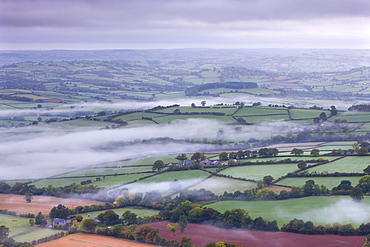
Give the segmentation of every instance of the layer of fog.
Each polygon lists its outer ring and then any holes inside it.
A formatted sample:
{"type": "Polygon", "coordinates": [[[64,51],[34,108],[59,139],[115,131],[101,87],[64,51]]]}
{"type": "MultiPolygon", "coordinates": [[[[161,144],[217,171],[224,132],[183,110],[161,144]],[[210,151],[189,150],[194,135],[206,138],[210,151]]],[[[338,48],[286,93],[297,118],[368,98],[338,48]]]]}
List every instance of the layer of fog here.
{"type": "MultiPolygon", "coordinates": [[[[170,190],[172,185],[173,181],[164,181],[160,182],[140,183],[141,182],[125,185],[120,187],[114,188],[117,189],[127,188],[129,192],[140,192],[145,194],[145,192],[150,191],[156,191],[164,195],[170,194],[172,191],[170,190]]],[[[181,184],[182,188],[186,188],[192,186],[197,183],[198,183],[203,179],[187,179],[183,180],[179,180],[180,184],[181,184]]]]}
{"type": "Polygon", "coordinates": [[[370,221],[370,209],[368,205],[362,202],[355,202],[350,199],[342,199],[337,202],[328,206],[322,208],[314,207],[310,210],[297,214],[293,214],[283,209],[277,210],[281,214],[286,215],[290,215],[294,218],[301,219],[305,221],[312,221],[316,225],[323,224],[327,224],[342,223],[340,224],[352,223],[357,226],[362,223],[370,221]]]}
{"type": "Polygon", "coordinates": [[[153,138],[169,137],[176,139],[194,139],[201,140],[205,138],[209,141],[223,139],[230,140],[237,139],[246,141],[252,137],[257,138],[268,137],[273,133],[278,133],[283,130],[298,130],[302,127],[282,121],[269,123],[262,123],[251,126],[242,126],[242,132],[235,132],[235,126],[224,124],[215,120],[203,119],[189,119],[187,120],[179,120],[169,124],[131,128],[100,130],[99,129],[74,132],[57,131],[53,132],[41,132],[36,134],[24,135],[18,134],[18,138],[13,141],[0,142],[0,158],[2,170],[1,179],[13,177],[22,178],[36,178],[53,175],[52,169],[76,169],[91,165],[117,161],[123,159],[144,157],[152,155],[171,154],[190,153],[201,151],[205,152],[215,149],[221,150],[222,146],[202,144],[184,143],[152,143],[142,144],[139,140],[149,140],[153,138]],[[133,142],[129,145],[119,145],[115,147],[115,143],[123,143],[133,142]],[[219,129],[223,129],[223,134],[219,134],[219,129]],[[114,145],[110,150],[105,148],[114,145]]]}
{"type": "Polygon", "coordinates": [[[206,101],[207,106],[223,103],[224,104],[233,104],[237,102],[243,102],[247,105],[251,105],[255,102],[261,102],[263,106],[268,106],[269,104],[290,106],[291,105],[304,108],[311,107],[314,105],[328,109],[334,104],[339,110],[347,110],[351,105],[356,104],[369,103],[369,101],[363,101],[353,100],[349,101],[333,100],[318,100],[312,99],[290,98],[267,97],[247,96],[229,97],[209,97],[187,98],[179,98],[164,100],[141,102],[128,101],[113,103],[104,103],[100,102],[90,103],[77,103],[72,105],[68,104],[59,106],[52,109],[38,108],[34,109],[10,110],[0,110],[0,118],[5,118],[29,115],[38,116],[59,116],[72,117],[76,115],[89,114],[92,112],[105,111],[111,111],[115,112],[122,111],[127,111],[144,110],[152,108],[159,105],[166,106],[176,104],[183,106],[189,106],[194,102],[197,106],[201,106],[201,101],[206,101]]]}

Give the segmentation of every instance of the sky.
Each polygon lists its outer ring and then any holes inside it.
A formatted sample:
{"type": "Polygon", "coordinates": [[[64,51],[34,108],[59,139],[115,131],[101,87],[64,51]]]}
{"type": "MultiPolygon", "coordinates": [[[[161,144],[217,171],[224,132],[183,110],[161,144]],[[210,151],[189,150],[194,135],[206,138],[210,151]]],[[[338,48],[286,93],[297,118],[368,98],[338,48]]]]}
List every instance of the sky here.
{"type": "Polygon", "coordinates": [[[0,50],[8,50],[37,49],[41,50],[56,49],[140,49],[197,48],[329,48],[370,49],[370,0],[365,0],[0,0],[0,50]]]}

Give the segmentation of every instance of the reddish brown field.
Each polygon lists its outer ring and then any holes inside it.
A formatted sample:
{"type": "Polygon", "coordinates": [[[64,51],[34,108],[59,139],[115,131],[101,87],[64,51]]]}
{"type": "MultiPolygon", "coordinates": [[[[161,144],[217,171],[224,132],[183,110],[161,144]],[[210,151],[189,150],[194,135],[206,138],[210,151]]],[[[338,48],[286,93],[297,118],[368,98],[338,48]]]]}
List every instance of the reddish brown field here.
{"type": "Polygon", "coordinates": [[[0,194],[0,209],[6,209],[10,211],[14,211],[18,214],[32,213],[36,215],[40,212],[44,214],[48,215],[51,209],[61,204],[69,208],[73,208],[77,206],[83,206],[97,204],[102,204],[104,203],[90,200],[73,199],[59,198],[43,196],[33,196],[32,202],[27,203],[22,195],[4,194],[0,194]]]}
{"type": "Polygon", "coordinates": [[[68,247],[72,246],[85,247],[94,247],[98,246],[115,247],[144,247],[155,246],[153,245],[144,244],[126,240],[125,240],[104,236],[85,234],[71,234],[73,235],[68,235],[62,238],[41,244],[35,245],[38,247],[68,247]]]}
{"type": "Polygon", "coordinates": [[[180,241],[182,237],[187,237],[192,239],[192,245],[204,246],[206,243],[223,241],[221,242],[233,243],[240,246],[267,247],[277,246],[292,247],[311,247],[315,246],[326,247],[342,246],[361,247],[365,242],[365,238],[362,236],[348,236],[326,235],[305,235],[289,233],[279,232],[242,231],[228,230],[210,226],[194,224],[189,224],[183,234],[180,233],[179,229],[176,230],[176,236],[172,235],[174,234],[165,228],[168,222],[158,222],[149,224],[154,228],[160,230],[159,235],[163,238],[170,240],[174,239],[180,241]]]}
{"type": "Polygon", "coordinates": [[[279,194],[282,190],[291,191],[292,189],[293,188],[284,187],[282,186],[270,185],[266,187],[264,187],[272,191],[277,194],[279,194]]]}

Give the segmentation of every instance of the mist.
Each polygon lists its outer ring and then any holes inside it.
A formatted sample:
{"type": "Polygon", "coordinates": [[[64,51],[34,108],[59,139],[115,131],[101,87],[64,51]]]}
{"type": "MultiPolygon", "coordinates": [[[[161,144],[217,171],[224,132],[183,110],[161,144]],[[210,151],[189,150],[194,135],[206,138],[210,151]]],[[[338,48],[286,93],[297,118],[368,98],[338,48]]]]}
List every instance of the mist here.
{"type": "MultiPolygon", "coordinates": [[[[160,182],[153,182],[147,183],[143,182],[143,183],[138,182],[133,184],[124,185],[116,188],[114,189],[119,189],[126,188],[131,192],[140,192],[145,194],[145,192],[152,191],[156,191],[162,194],[168,194],[172,191],[170,191],[171,185],[174,181],[164,181],[160,182]]],[[[188,179],[184,180],[179,180],[183,188],[189,187],[201,181],[203,179],[188,179]]]]}
{"type": "MultiPolygon", "coordinates": [[[[306,220],[317,219],[322,219],[319,221],[324,221],[329,224],[333,224],[338,222],[342,224],[351,223],[358,225],[364,222],[370,222],[370,209],[367,204],[360,202],[355,202],[350,199],[342,199],[334,204],[320,209],[316,208],[312,210],[302,214],[300,217],[306,220]]],[[[319,224],[312,220],[315,225],[319,224]]]]}
{"type": "Polygon", "coordinates": [[[369,101],[358,101],[354,100],[350,101],[317,100],[309,99],[304,100],[291,98],[261,97],[257,96],[250,96],[246,95],[232,98],[222,97],[208,97],[186,98],[182,98],[167,100],[159,100],[143,102],[127,101],[114,103],[92,102],[83,102],[70,105],[63,105],[52,108],[46,108],[7,110],[0,110],[0,118],[5,118],[30,115],[33,116],[59,116],[72,117],[76,115],[91,114],[92,112],[105,111],[121,112],[151,109],[159,105],[164,106],[178,104],[181,106],[189,106],[193,103],[200,107],[202,101],[206,101],[207,106],[223,103],[224,104],[231,105],[237,102],[243,102],[247,105],[251,105],[255,102],[261,102],[263,106],[267,106],[270,104],[276,105],[275,104],[288,106],[292,105],[298,107],[307,108],[316,105],[325,109],[329,109],[331,105],[335,105],[338,110],[347,110],[351,105],[369,103],[369,101]]]}
{"type": "MultiPolygon", "coordinates": [[[[180,143],[161,143],[151,142],[141,143],[136,140],[149,140],[153,138],[169,137],[177,140],[192,139],[201,141],[205,138],[209,141],[222,139],[226,140],[230,139],[247,140],[252,137],[256,138],[269,137],[275,132],[289,129],[298,131],[302,127],[282,121],[271,123],[261,123],[251,126],[242,126],[242,132],[235,132],[235,126],[225,124],[215,120],[205,119],[188,119],[186,120],[178,120],[168,124],[150,126],[102,130],[89,128],[85,129],[81,128],[79,132],[68,132],[62,129],[57,129],[40,132],[41,129],[36,126],[37,132],[31,132],[33,126],[28,126],[26,134],[10,132],[9,134],[17,135],[18,139],[13,136],[5,137],[0,145],[0,158],[3,171],[0,178],[38,178],[55,174],[55,169],[78,169],[89,166],[129,159],[165,154],[172,154],[176,156],[181,153],[188,153],[212,151],[216,149],[221,150],[223,146],[198,143],[198,144],[184,142],[180,143]],[[221,128],[224,132],[221,137],[218,132],[221,128]],[[123,143],[130,143],[130,145],[120,145],[123,143]]],[[[49,124],[51,128],[53,124],[49,124]]]]}

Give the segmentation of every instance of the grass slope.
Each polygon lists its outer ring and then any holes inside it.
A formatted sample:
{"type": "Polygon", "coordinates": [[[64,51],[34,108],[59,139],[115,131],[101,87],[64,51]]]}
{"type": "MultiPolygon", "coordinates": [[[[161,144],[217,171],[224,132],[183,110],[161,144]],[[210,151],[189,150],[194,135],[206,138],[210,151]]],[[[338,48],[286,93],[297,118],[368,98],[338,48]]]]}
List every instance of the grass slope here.
{"type": "Polygon", "coordinates": [[[237,208],[241,208],[246,210],[253,219],[260,216],[269,220],[277,220],[279,226],[289,223],[289,221],[295,218],[301,219],[307,221],[312,221],[315,225],[324,224],[332,224],[336,222],[343,224],[348,223],[352,223],[357,226],[362,223],[366,223],[370,221],[370,198],[367,197],[359,203],[353,202],[349,197],[341,196],[334,196],[330,197],[310,197],[295,199],[276,201],[223,201],[207,205],[207,207],[216,209],[221,212],[237,208]]]}

